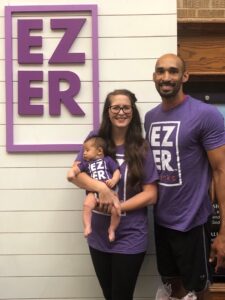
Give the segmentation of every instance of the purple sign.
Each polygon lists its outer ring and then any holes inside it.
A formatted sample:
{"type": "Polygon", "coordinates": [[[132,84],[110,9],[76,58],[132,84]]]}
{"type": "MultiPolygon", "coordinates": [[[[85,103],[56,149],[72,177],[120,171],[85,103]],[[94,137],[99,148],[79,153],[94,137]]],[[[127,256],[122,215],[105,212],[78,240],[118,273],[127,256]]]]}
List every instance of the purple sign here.
{"type": "Polygon", "coordinates": [[[98,87],[99,83],[98,62],[97,5],[63,5],[46,6],[9,6],[5,8],[6,74],[6,147],[8,152],[78,151],[86,134],[91,129],[96,129],[99,123],[99,94],[98,87]],[[59,120],[65,112],[73,119],[77,118],[79,125],[73,125],[73,130],[77,134],[75,139],[71,135],[71,142],[66,142],[59,139],[55,143],[51,133],[43,130],[45,137],[42,137],[42,130],[35,130],[34,121],[33,128],[29,127],[27,120],[42,120],[46,115],[49,122],[49,128],[53,127],[50,119],[59,120]],[[82,99],[78,97],[82,90],[86,70],[91,74],[86,81],[90,81],[91,100],[82,99]],[[61,34],[49,55],[51,45],[47,46],[45,32],[61,34]],[[81,40],[91,40],[89,48],[82,47],[82,51],[71,50],[81,40]],[[91,121],[85,110],[85,102],[91,103],[91,121]],[[90,37],[81,35],[88,28],[90,32],[90,37]],[[92,124],[85,133],[85,118],[88,125],[92,124]],[[46,81],[47,93],[43,86],[46,81]],[[16,23],[16,33],[12,31],[16,23]],[[13,43],[13,38],[17,43],[17,48],[13,43]],[[17,86],[17,93],[15,93],[15,81],[17,86]],[[90,54],[90,58],[86,56],[88,51],[90,54]],[[79,130],[82,124],[84,130],[79,130]],[[48,56],[44,52],[48,50],[48,56]],[[77,97],[83,101],[77,101],[77,97]],[[46,144],[46,140],[51,141],[46,144]]]}

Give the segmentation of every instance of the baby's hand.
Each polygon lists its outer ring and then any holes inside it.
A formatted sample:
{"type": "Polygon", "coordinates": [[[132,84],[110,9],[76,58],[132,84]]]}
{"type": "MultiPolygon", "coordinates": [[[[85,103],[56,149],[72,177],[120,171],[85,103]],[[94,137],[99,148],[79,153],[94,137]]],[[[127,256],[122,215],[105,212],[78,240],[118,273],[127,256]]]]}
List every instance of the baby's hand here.
{"type": "Polygon", "coordinates": [[[78,175],[80,172],[80,170],[77,163],[74,163],[72,167],[68,172],[67,175],[67,179],[68,181],[72,181],[76,175],[78,175]]]}
{"type": "Polygon", "coordinates": [[[79,174],[80,172],[80,170],[77,164],[74,164],[72,168],[74,175],[75,176],[79,174]]]}
{"type": "Polygon", "coordinates": [[[67,175],[67,179],[68,181],[72,181],[74,179],[75,175],[74,170],[73,172],[73,168],[72,168],[68,171],[67,175]]]}
{"type": "Polygon", "coordinates": [[[109,179],[105,181],[106,185],[110,188],[113,188],[115,186],[116,182],[112,179],[109,179]]]}

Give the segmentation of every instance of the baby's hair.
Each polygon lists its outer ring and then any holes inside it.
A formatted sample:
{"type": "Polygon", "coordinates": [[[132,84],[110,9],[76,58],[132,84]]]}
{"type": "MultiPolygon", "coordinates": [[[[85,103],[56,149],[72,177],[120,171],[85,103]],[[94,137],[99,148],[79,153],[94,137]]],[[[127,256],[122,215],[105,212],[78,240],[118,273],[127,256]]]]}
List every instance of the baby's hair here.
{"type": "Polygon", "coordinates": [[[86,141],[91,141],[96,148],[102,148],[104,155],[106,154],[107,150],[107,146],[106,142],[102,137],[98,136],[91,136],[87,138],[84,143],[88,142],[86,141]]]}

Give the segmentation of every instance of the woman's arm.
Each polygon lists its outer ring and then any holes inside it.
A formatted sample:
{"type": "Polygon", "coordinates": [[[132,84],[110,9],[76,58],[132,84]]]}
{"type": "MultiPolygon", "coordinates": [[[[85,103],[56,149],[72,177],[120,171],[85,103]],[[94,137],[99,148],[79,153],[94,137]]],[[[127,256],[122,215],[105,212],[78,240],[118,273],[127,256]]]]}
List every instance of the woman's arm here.
{"type": "Polygon", "coordinates": [[[155,204],[157,201],[157,183],[153,183],[149,184],[143,185],[143,191],[137,194],[126,201],[122,202],[121,205],[121,212],[130,211],[137,209],[145,207],[151,204],[155,204]]]}
{"type": "Polygon", "coordinates": [[[80,161],[75,161],[72,167],[67,174],[67,180],[71,182],[80,188],[85,189],[91,192],[100,192],[99,189],[104,188],[104,183],[96,180],[92,178],[87,174],[84,172],[77,172],[74,176],[70,176],[71,174],[71,170],[79,168],[80,161]]]}
{"type": "Polygon", "coordinates": [[[103,212],[110,212],[113,204],[119,216],[120,214],[120,206],[117,195],[103,182],[92,178],[84,172],[80,172],[76,177],[69,181],[71,182],[77,186],[83,189],[93,192],[97,192],[99,197],[98,201],[99,205],[99,210],[103,212]]]}

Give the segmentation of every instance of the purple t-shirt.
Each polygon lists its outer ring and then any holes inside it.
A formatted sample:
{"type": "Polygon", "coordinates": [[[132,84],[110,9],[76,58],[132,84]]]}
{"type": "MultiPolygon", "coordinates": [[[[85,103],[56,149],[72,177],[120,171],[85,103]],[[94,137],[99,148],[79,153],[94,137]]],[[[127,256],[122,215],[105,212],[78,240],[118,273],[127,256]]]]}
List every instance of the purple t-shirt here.
{"type": "MultiPolygon", "coordinates": [[[[109,242],[108,235],[108,230],[110,222],[110,216],[93,211],[92,218],[92,232],[87,239],[90,246],[103,252],[133,254],[143,252],[147,250],[148,242],[148,222],[147,207],[144,208],[139,209],[129,212],[123,213],[120,220],[120,223],[116,231],[116,238],[114,242],[109,242]]],[[[118,193],[120,201],[125,201],[137,193],[133,190],[126,191],[127,170],[127,166],[124,159],[124,146],[118,146],[116,152],[116,159],[119,165],[121,174],[121,178],[118,185],[118,193]]],[[[143,184],[153,183],[158,180],[158,174],[153,159],[151,150],[149,150],[147,154],[145,163],[144,164],[145,175],[143,180],[143,184]]],[[[81,156],[79,154],[77,160],[79,160],[81,156]]]]}
{"type": "Polygon", "coordinates": [[[90,176],[95,179],[102,181],[105,181],[112,178],[114,172],[119,168],[118,163],[108,156],[103,157],[105,158],[99,158],[94,160],[88,161],[83,161],[79,164],[79,168],[81,172],[85,172],[90,176]]]}
{"type": "Polygon", "coordinates": [[[154,211],[155,221],[160,225],[169,228],[181,231],[186,231],[194,227],[206,222],[212,211],[208,190],[211,179],[211,169],[208,160],[206,151],[214,149],[225,144],[225,139],[224,120],[222,114],[213,106],[202,102],[187,95],[185,100],[179,105],[168,111],[163,111],[161,104],[156,107],[147,113],[145,117],[145,126],[146,134],[152,149],[155,162],[160,176],[159,189],[159,198],[154,211]]]}

